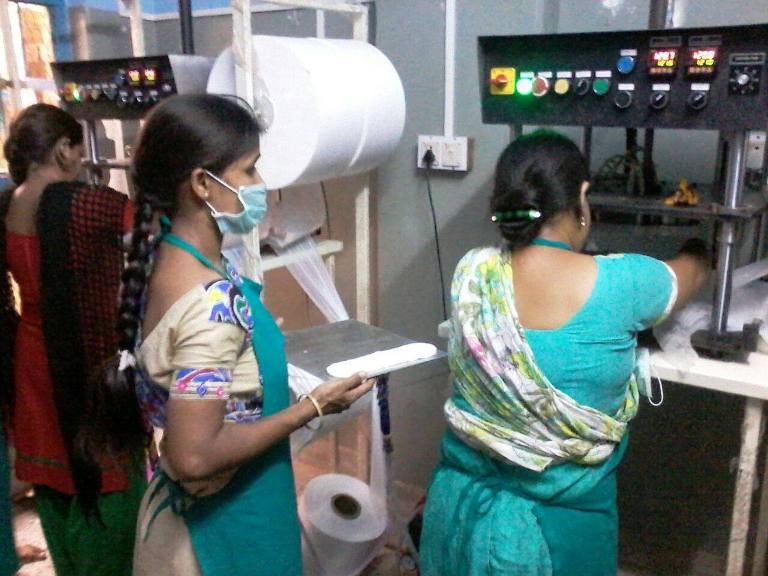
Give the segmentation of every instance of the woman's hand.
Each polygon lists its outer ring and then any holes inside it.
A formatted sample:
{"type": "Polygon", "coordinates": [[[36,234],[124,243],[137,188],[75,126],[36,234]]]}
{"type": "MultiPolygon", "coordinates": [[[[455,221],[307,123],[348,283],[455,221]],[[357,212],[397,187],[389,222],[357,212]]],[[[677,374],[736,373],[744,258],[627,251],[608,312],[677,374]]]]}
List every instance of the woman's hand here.
{"type": "Polygon", "coordinates": [[[330,414],[339,413],[347,409],[358,399],[365,394],[371,389],[375,382],[375,378],[367,378],[366,373],[359,373],[349,378],[343,379],[337,379],[325,382],[314,389],[311,394],[321,409],[323,414],[330,414]]]}

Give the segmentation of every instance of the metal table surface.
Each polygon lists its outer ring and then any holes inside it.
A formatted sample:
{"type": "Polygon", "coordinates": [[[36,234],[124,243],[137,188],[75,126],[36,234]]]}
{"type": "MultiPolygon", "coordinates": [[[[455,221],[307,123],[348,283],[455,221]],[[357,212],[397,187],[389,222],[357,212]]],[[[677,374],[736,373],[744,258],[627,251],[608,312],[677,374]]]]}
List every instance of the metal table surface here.
{"type": "MultiPolygon", "coordinates": [[[[377,327],[354,320],[344,321],[286,333],[286,354],[288,362],[324,380],[329,378],[326,368],[331,364],[376,352],[414,343],[414,341],[377,327]]],[[[444,358],[446,353],[438,349],[438,353],[431,357],[414,361],[393,367],[393,371],[444,358]]]]}

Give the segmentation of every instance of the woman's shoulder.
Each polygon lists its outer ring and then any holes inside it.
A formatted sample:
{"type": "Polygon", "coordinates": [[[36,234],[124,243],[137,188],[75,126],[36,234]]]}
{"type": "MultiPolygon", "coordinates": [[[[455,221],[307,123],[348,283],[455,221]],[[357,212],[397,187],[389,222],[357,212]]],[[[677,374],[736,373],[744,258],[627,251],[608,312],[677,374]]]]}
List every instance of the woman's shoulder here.
{"type": "Polygon", "coordinates": [[[662,261],[647,255],[632,253],[612,253],[614,254],[599,255],[595,256],[595,260],[601,268],[606,270],[615,275],[622,274],[632,276],[654,274],[660,273],[665,274],[669,271],[669,267],[662,261]]]}
{"type": "Polygon", "coordinates": [[[169,284],[168,279],[160,278],[150,291],[148,296],[150,300],[155,299],[155,304],[163,312],[157,312],[153,323],[151,302],[144,317],[150,319],[151,325],[146,333],[145,341],[153,339],[155,335],[171,331],[178,334],[199,331],[216,330],[216,325],[226,332],[236,327],[237,331],[250,332],[253,323],[248,303],[237,284],[230,280],[218,277],[200,279],[190,282],[169,284]]]}

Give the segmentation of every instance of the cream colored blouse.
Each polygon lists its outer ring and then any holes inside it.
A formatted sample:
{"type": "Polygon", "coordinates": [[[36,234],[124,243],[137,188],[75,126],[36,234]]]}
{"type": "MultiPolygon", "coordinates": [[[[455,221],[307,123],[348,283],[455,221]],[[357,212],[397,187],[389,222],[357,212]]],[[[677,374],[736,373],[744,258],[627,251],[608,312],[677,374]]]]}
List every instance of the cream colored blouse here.
{"type": "Polygon", "coordinates": [[[228,280],[221,279],[193,288],[172,305],[142,343],[137,353],[137,357],[144,381],[140,386],[139,395],[145,410],[154,425],[163,427],[165,403],[170,397],[192,401],[227,400],[225,422],[250,422],[261,416],[263,390],[255,355],[251,345],[252,318],[249,306],[237,286],[228,280]]]}

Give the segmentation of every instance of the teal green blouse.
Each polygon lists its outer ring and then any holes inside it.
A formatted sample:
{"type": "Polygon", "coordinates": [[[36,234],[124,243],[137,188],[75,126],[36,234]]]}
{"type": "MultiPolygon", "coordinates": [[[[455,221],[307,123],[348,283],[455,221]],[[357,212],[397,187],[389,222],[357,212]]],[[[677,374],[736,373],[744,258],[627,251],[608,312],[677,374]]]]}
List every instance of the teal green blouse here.
{"type": "Polygon", "coordinates": [[[552,384],[578,402],[610,414],[618,410],[625,397],[626,383],[635,367],[636,333],[652,326],[662,319],[674,303],[676,292],[675,278],[670,268],[659,260],[635,253],[595,257],[598,269],[597,277],[590,297],[571,319],[557,329],[545,330],[526,329],[525,334],[540,368],[552,384]]]}

